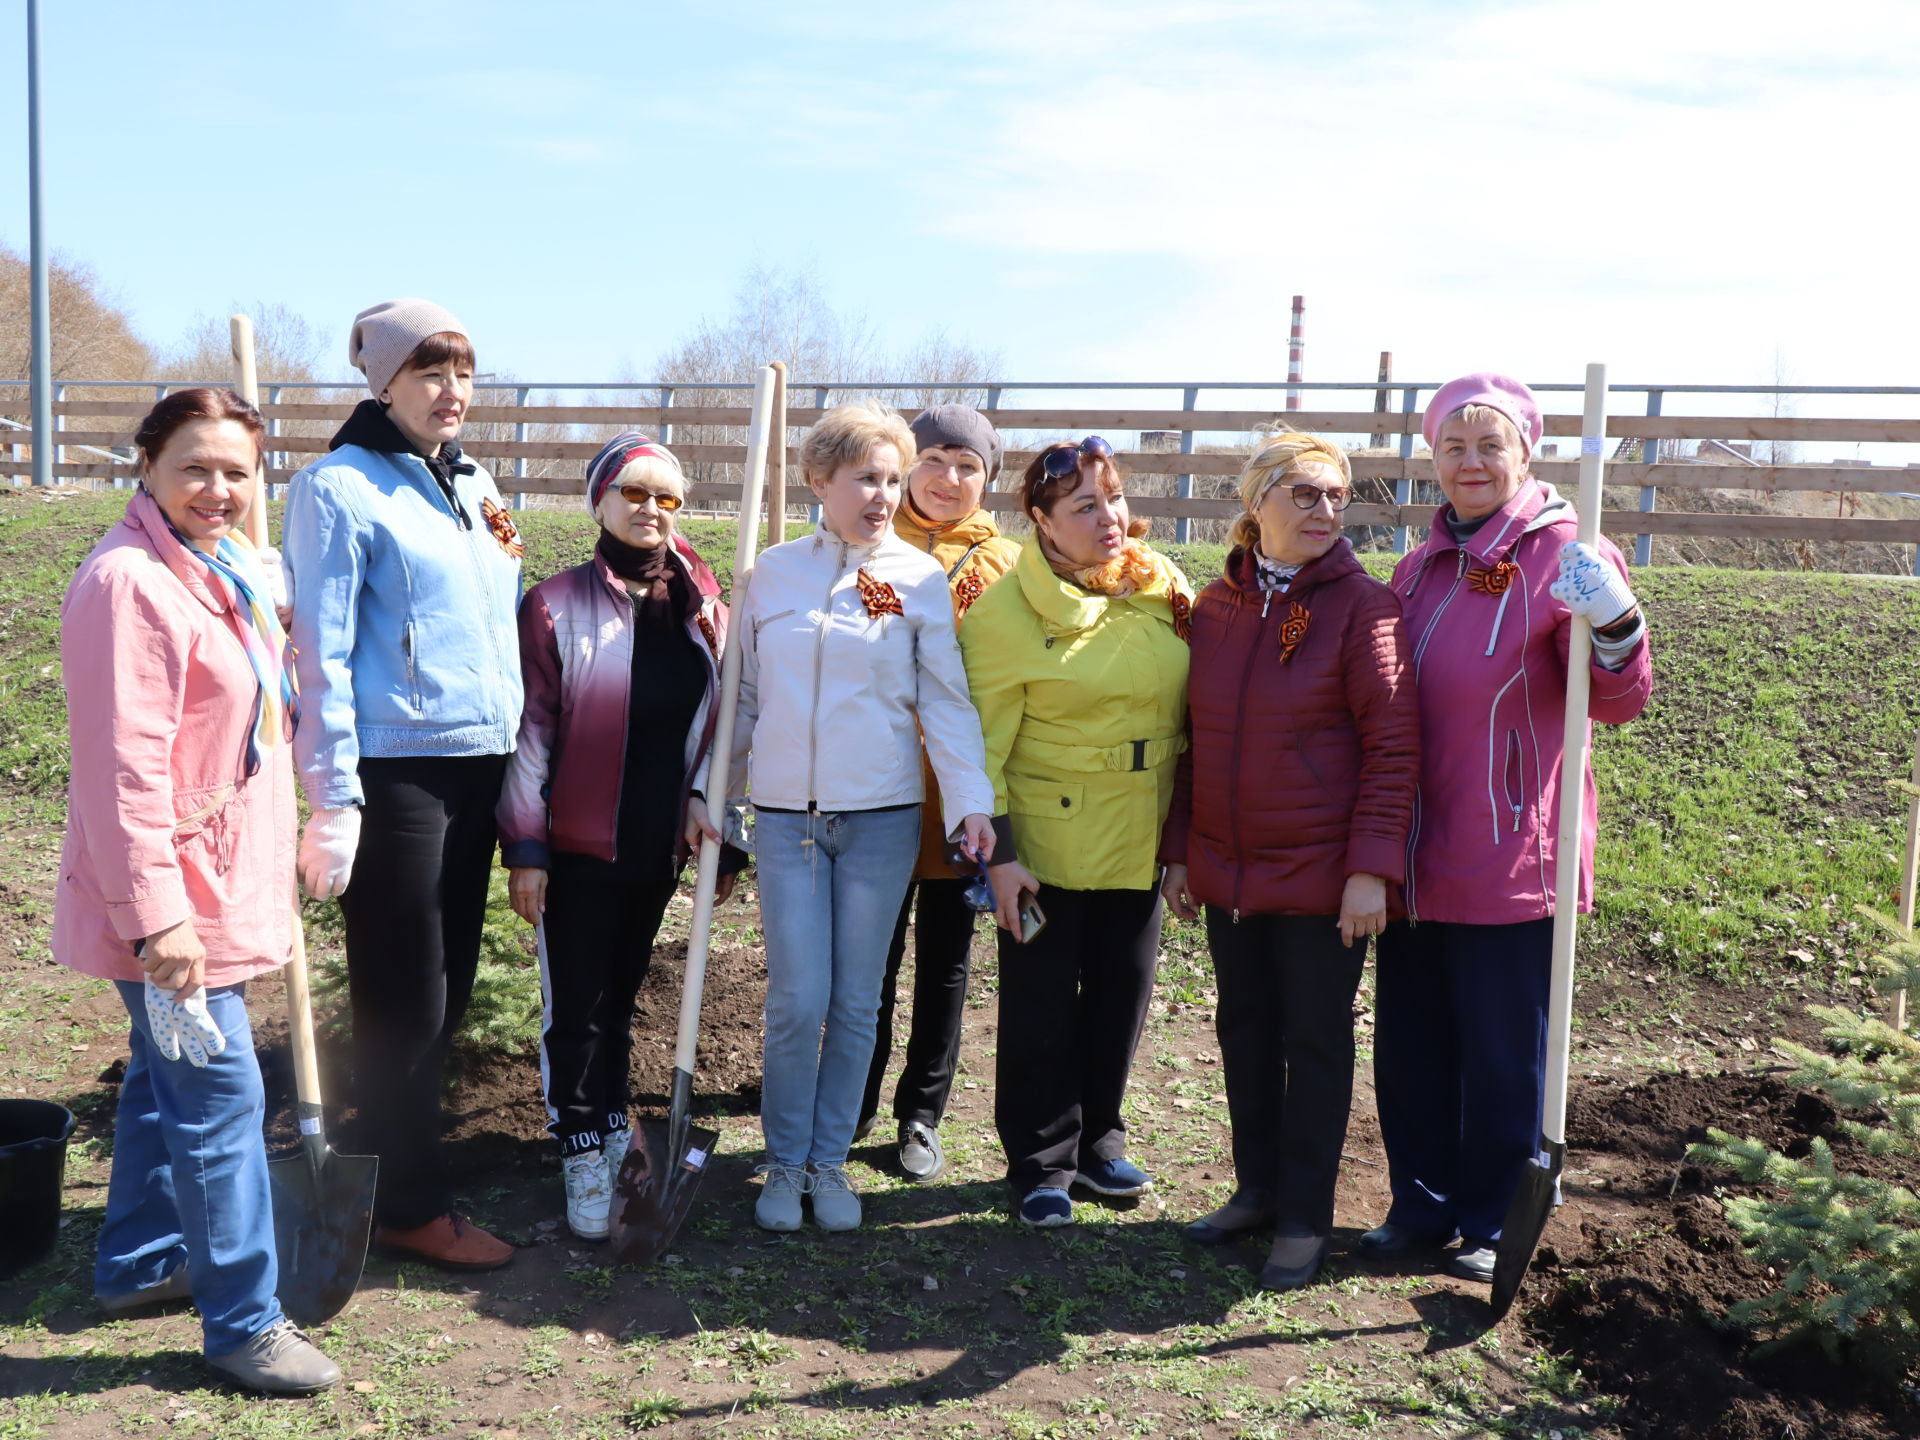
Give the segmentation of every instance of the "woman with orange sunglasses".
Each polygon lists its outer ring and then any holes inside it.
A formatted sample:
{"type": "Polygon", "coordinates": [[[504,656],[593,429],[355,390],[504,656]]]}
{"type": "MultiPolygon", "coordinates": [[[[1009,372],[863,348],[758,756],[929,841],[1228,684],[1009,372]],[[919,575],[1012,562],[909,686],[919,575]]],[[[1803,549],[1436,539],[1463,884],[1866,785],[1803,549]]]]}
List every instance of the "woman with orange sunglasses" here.
{"type": "MultiPolygon", "coordinates": [[[[612,1187],[628,1146],[630,1030],[637,992],[649,968],[652,944],[689,852],[684,837],[693,776],[712,742],[719,657],[727,615],[714,574],[673,527],[686,493],[679,462],[666,447],[636,431],[609,440],[588,467],[586,501],[601,529],[592,558],[533,587],[519,609],[519,638],[526,702],[498,813],[512,905],[524,920],[541,928],[541,978],[546,1017],[541,1044],[550,1132],[560,1141],[570,1230],[581,1240],[605,1238],[612,1187]]],[[[727,848],[718,895],[724,900],[745,857],[727,848]]]]}

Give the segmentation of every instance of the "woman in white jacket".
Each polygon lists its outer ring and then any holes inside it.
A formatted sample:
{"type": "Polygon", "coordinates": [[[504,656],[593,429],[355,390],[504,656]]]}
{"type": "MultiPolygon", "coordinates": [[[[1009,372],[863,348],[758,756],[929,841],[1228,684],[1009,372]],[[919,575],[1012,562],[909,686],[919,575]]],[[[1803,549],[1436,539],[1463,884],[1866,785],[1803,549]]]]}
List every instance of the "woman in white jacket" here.
{"type": "MultiPolygon", "coordinates": [[[[889,937],[917,858],[923,791],[919,738],[924,734],[948,835],[982,861],[991,853],[993,790],[984,773],[984,745],[959,652],[945,574],[932,558],[898,538],[891,527],[916,443],[900,416],[872,402],[831,410],[802,440],[803,471],[823,510],[813,535],[770,547],[759,559],[734,621],[744,658],[732,773],[750,792],[768,974],[761,1115],[768,1156],[755,1220],[769,1231],[798,1229],[805,1195],[822,1230],[850,1230],[860,1224],[861,1206],[844,1173],[870,1061],[889,937]]],[[[691,825],[709,823],[700,806],[691,825]]]]}

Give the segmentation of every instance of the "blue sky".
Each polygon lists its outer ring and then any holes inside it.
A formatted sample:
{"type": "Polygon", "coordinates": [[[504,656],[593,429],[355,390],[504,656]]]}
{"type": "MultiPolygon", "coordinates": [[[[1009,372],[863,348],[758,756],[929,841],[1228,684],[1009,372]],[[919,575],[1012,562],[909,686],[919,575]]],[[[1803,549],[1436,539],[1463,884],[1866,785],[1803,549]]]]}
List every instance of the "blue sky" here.
{"type": "MultiPolygon", "coordinates": [[[[1242,380],[1284,376],[1288,297],[1308,296],[1308,378],[1364,378],[1387,348],[1403,378],[1494,366],[1537,379],[1577,379],[1587,359],[1607,359],[1617,380],[1767,382],[1862,383],[1915,383],[1912,144],[1920,129],[1920,7],[1905,0],[1829,0],[1815,11],[1770,0],[1501,0],[1497,3],[983,0],[915,7],[825,3],[199,3],[43,0],[51,243],[97,269],[156,343],[253,298],[289,304],[340,343],[352,312],[382,297],[427,294],[464,317],[488,367],[543,381],[641,374],[705,315],[720,317],[755,262],[812,271],[837,308],[866,315],[884,344],[901,349],[932,329],[1003,355],[1010,378],[1242,380]]],[[[24,1],[0,4],[0,240],[25,249],[24,1]]]]}

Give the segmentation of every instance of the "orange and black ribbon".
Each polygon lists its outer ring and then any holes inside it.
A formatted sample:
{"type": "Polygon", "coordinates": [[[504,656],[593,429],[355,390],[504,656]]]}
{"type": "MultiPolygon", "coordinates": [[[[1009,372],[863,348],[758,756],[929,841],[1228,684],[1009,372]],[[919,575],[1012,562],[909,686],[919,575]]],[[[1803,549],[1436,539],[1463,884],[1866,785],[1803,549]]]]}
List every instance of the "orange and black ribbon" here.
{"type": "Polygon", "coordinates": [[[1513,562],[1503,560],[1490,567],[1475,568],[1468,571],[1466,579],[1470,588],[1479,593],[1495,597],[1504,596],[1519,574],[1519,567],[1513,562]]]}
{"type": "Polygon", "coordinates": [[[487,497],[481,497],[481,513],[490,532],[509,557],[518,561],[524,554],[524,548],[516,528],[506,510],[487,497]]]}
{"type": "Polygon", "coordinates": [[[875,619],[887,615],[904,615],[903,606],[894,587],[884,582],[879,582],[869,575],[863,567],[855,573],[856,586],[861,599],[869,615],[875,619]]]}
{"type": "Polygon", "coordinates": [[[1288,613],[1279,628],[1280,663],[1284,665],[1289,661],[1308,632],[1311,618],[1309,611],[1298,602],[1290,602],[1288,613]]]}
{"type": "Polygon", "coordinates": [[[718,657],[720,653],[720,646],[716,628],[704,610],[696,614],[696,622],[704,639],[713,655],[718,657]]]}
{"type": "Polygon", "coordinates": [[[1191,643],[1191,627],[1192,607],[1189,598],[1177,589],[1172,589],[1169,594],[1173,628],[1177,637],[1186,642],[1191,643]]]}
{"type": "Polygon", "coordinates": [[[985,585],[977,572],[970,572],[958,581],[954,588],[954,593],[957,606],[957,615],[963,616],[975,601],[984,593],[985,585]]]}

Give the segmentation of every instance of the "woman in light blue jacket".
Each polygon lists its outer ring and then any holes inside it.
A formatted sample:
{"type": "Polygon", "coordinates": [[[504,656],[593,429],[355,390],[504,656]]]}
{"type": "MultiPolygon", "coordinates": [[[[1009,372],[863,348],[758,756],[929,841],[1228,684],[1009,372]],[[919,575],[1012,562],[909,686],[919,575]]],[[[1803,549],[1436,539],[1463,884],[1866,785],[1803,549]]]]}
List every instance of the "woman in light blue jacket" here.
{"type": "Polygon", "coordinates": [[[494,813],[519,721],[522,695],[515,624],[522,546],[489,474],[462,456],[457,439],[473,393],[474,354],[463,326],[440,306],[409,298],[375,306],[356,317],[348,347],[370,390],[322,457],[293,477],[282,542],[293,595],[292,635],[304,705],[294,753],[313,813],[298,856],[302,882],[316,898],[339,894],[346,925],[356,1097],[365,1143],[380,1159],[375,1238],[387,1247],[450,1269],[489,1269],[508,1263],[513,1249],[457,1215],[441,1152],[440,1088],[447,1054],[471,994],[496,835],[494,813]]]}

